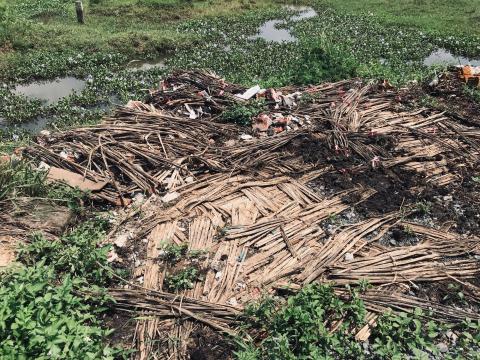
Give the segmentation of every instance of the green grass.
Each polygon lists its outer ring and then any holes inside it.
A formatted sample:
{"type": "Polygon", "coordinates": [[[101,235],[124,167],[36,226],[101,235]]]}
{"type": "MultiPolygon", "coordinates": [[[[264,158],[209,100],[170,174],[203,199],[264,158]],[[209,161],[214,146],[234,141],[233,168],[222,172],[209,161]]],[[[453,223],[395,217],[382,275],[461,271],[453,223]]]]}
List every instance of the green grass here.
{"type": "Polygon", "coordinates": [[[81,205],[88,198],[88,194],[77,188],[72,188],[64,184],[58,183],[47,183],[47,171],[36,169],[31,163],[24,160],[12,160],[10,161],[0,161],[0,202],[4,201],[13,202],[20,197],[40,197],[47,200],[50,199],[63,205],[67,205],[71,209],[76,212],[82,211],[81,205]]]}
{"type": "MultiPolygon", "coordinates": [[[[10,26],[15,31],[6,37],[14,50],[44,50],[57,51],[65,49],[102,52],[117,51],[131,55],[148,54],[155,51],[173,48],[179,44],[188,44],[189,40],[174,31],[174,24],[182,20],[215,15],[220,16],[226,14],[242,12],[250,6],[242,1],[189,1],[173,0],[169,1],[155,0],[127,0],[90,2],[85,0],[85,25],[77,24],[73,2],[62,0],[48,1],[44,0],[36,1],[29,0],[23,1],[12,0],[7,16],[11,19],[10,26]]],[[[268,6],[270,1],[254,3],[258,7],[268,6]]]]}
{"type": "Polygon", "coordinates": [[[416,27],[425,31],[435,31],[441,33],[452,35],[458,34],[467,35],[475,35],[480,36],[480,29],[477,24],[480,20],[480,9],[478,0],[474,1],[461,0],[457,1],[445,0],[438,0],[434,1],[424,0],[404,0],[400,1],[390,0],[364,0],[360,1],[350,0],[322,0],[323,3],[333,7],[343,12],[356,14],[361,13],[367,13],[377,16],[383,21],[394,27],[416,27]]]}

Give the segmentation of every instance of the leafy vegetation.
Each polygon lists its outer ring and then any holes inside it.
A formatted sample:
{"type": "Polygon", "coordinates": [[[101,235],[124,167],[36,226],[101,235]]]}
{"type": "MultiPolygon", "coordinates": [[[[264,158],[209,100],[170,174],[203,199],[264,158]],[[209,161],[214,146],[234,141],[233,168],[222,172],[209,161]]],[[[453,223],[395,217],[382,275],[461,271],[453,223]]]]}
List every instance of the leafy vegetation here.
{"type": "Polygon", "coordinates": [[[460,325],[450,326],[430,320],[419,310],[409,314],[405,313],[396,314],[386,313],[377,319],[377,326],[373,329],[368,343],[362,344],[355,340],[356,331],[366,324],[365,316],[366,312],[365,306],[359,295],[365,288],[364,284],[358,289],[352,289],[346,296],[338,296],[331,285],[312,284],[304,288],[296,295],[290,297],[285,301],[268,297],[246,309],[244,330],[255,337],[247,341],[239,340],[239,349],[235,355],[241,360],[268,359],[402,359],[412,357],[421,359],[439,355],[438,343],[445,340],[445,333],[449,330],[458,334],[457,346],[449,347],[448,353],[442,354],[447,358],[468,358],[476,355],[480,345],[479,322],[466,321],[460,325]]]}
{"type": "Polygon", "coordinates": [[[194,267],[187,267],[182,270],[172,274],[167,274],[164,281],[165,286],[171,291],[175,292],[179,291],[193,288],[194,282],[199,278],[200,274],[199,270],[194,267]]]}
{"type": "Polygon", "coordinates": [[[241,104],[237,104],[227,109],[223,112],[221,117],[223,121],[237,124],[242,126],[246,126],[250,125],[251,118],[256,116],[263,110],[265,106],[262,101],[252,101],[247,104],[243,105],[241,104]]]}
{"type": "Polygon", "coordinates": [[[188,247],[188,244],[179,244],[179,245],[172,243],[167,243],[162,246],[162,251],[161,258],[164,259],[169,262],[174,263],[178,262],[184,255],[186,255],[188,247]]]}
{"type": "MultiPolygon", "coordinates": [[[[318,16],[301,20],[293,16],[295,10],[280,7],[275,1],[249,2],[232,0],[228,2],[214,0],[207,2],[198,1],[122,0],[118,2],[104,1],[86,3],[87,22],[85,26],[76,25],[73,4],[59,0],[51,2],[26,0],[12,0],[11,6],[4,7],[2,24],[8,28],[9,39],[0,37],[6,51],[0,53],[0,68],[5,86],[0,89],[0,117],[10,124],[19,124],[43,117],[51,127],[61,128],[94,123],[114,104],[145,97],[146,89],[156,86],[160,76],[174,68],[211,68],[231,81],[247,85],[280,86],[288,84],[307,84],[356,76],[371,78],[387,78],[395,85],[429,78],[432,71],[423,65],[423,59],[439,46],[458,52],[460,48],[471,56],[479,55],[480,51],[468,34],[445,30],[440,33],[430,30],[430,22],[420,22],[414,27],[399,26],[379,14],[387,9],[384,3],[375,15],[334,9],[341,6],[334,1],[311,0],[302,2],[317,9],[318,16]],[[13,84],[28,82],[37,79],[52,79],[67,75],[86,80],[86,88],[79,93],[68,96],[55,104],[46,105],[36,100],[12,93],[13,84]],[[297,41],[279,43],[252,38],[264,21],[280,18],[297,41]],[[135,69],[125,66],[132,59],[154,59],[165,56],[165,68],[135,69]],[[52,41],[49,33],[57,34],[52,41]],[[45,9],[41,15],[37,8],[45,9]]],[[[414,5],[430,14],[438,11],[427,4],[414,5]]],[[[6,138],[23,133],[20,127],[3,133],[6,138]]],[[[238,109],[243,114],[251,109],[238,109]]]]}
{"type": "Polygon", "coordinates": [[[1,274],[0,281],[0,357],[4,359],[114,359],[122,356],[121,352],[105,344],[105,338],[111,332],[101,327],[99,316],[105,309],[102,305],[110,300],[102,293],[102,288],[109,279],[109,273],[96,265],[97,261],[106,265],[106,250],[96,246],[105,233],[105,221],[97,220],[85,223],[57,241],[48,241],[39,235],[35,235],[30,243],[20,250],[20,257],[26,264],[11,269],[1,274]],[[87,296],[83,293],[86,289],[94,290],[97,295],[93,297],[87,296]]]}
{"type": "Polygon", "coordinates": [[[42,260],[45,266],[51,266],[58,274],[69,274],[74,277],[83,279],[89,283],[98,284],[106,284],[111,278],[111,272],[107,270],[107,247],[99,248],[97,246],[98,241],[102,239],[107,228],[107,224],[106,220],[98,218],[93,221],[87,221],[81,224],[73,231],[65,235],[57,241],[46,240],[41,234],[33,234],[32,242],[19,249],[19,258],[24,264],[32,266],[42,260]]]}
{"type": "Polygon", "coordinates": [[[72,210],[79,211],[81,203],[86,199],[88,194],[77,188],[73,188],[59,183],[51,184],[46,183],[47,172],[42,170],[36,169],[30,163],[23,160],[10,160],[8,161],[0,161],[0,201],[5,200],[14,200],[19,197],[43,197],[47,199],[51,199],[56,201],[60,201],[64,204],[68,205],[72,210]]]}

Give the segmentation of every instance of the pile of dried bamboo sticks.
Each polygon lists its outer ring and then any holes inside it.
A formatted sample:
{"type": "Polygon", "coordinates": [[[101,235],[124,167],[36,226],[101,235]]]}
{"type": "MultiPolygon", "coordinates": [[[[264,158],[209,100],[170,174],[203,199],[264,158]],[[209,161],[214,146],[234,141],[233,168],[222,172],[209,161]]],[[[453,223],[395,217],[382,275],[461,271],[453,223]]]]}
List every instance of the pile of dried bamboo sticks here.
{"type": "MultiPolygon", "coordinates": [[[[319,191],[312,183],[334,173],[353,177],[367,171],[407,171],[433,186],[443,186],[461,181],[465,170],[479,163],[480,129],[459,122],[446,114],[425,110],[402,112],[395,110],[395,92],[354,80],[300,89],[283,87],[282,93],[308,94],[312,101],[298,105],[267,98],[268,116],[280,111],[293,117],[310,120],[311,126],[283,132],[271,137],[259,136],[239,141],[239,135],[250,130],[218,122],[219,115],[232,104],[246,102],[235,96],[247,89],[226,82],[208,72],[175,73],[163,81],[159,90],[152,91],[148,104],[136,102],[119,110],[100,125],[42,137],[24,153],[50,166],[67,170],[95,182],[105,182],[106,186],[92,194],[96,199],[127,206],[136,192],[153,193],[177,192],[176,202],[166,205],[154,197],[143,206],[141,219],[132,218],[117,228],[118,234],[125,228],[134,229],[134,241],[146,240],[145,262],[134,269],[134,273],[144,278],[143,289],[110,289],[120,311],[139,311],[149,316],[138,321],[135,338],[139,359],[146,359],[153,350],[150,342],[162,331],[183,341],[165,348],[165,357],[184,359],[188,337],[201,323],[222,332],[234,332],[237,311],[247,303],[287,283],[297,288],[315,281],[333,282],[340,288],[366,278],[376,287],[364,295],[372,325],[376,316],[388,307],[398,310],[430,307],[440,319],[459,321],[460,317],[477,315],[405,295],[406,289],[417,284],[456,279],[464,283],[480,275],[480,262],[473,255],[479,255],[480,241],[479,237],[461,238],[457,234],[403,221],[410,204],[403,204],[402,210],[380,216],[368,214],[331,235],[324,226],[331,218],[366,202],[376,194],[375,184],[353,186],[346,190],[319,191]],[[190,289],[176,295],[165,292],[163,283],[170,266],[160,255],[160,243],[186,244],[191,251],[204,250],[207,255],[200,265],[205,274],[190,289]],[[381,244],[381,240],[392,227],[406,224],[419,240],[417,245],[390,247],[381,244]],[[314,161],[304,155],[306,151],[314,153],[314,161]],[[346,196],[355,200],[346,202],[346,196]]],[[[358,339],[368,338],[368,327],[359,331],[358,339]]],[[[414,194],[419,190],[413,184],[403,184],[414,194]]]]}

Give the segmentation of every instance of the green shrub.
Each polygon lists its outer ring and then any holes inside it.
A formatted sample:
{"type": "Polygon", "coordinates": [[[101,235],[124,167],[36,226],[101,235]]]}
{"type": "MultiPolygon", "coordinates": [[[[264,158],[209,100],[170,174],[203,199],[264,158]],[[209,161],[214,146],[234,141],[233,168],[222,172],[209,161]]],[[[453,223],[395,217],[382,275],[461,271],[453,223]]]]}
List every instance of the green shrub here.
{"type": "Polygon", "coordinates": [[[111,277],[111,273],[98,265],[98,263],[105,267],[107,266],[107,259],[108,247],[98,247],[97,244],[105,235],[107,224],[106,220],[100,219],[94,219],[96,220],[86,221],[69,233],[63,236],[57,241],[46,240],[42,235],[38,234],[33,235],[31,242],[19,249],[19,259],[27,265],[33,265],[40,261],[44,262],[46,266],[52,266],[58,274],[68,274],[74,277],[85,279],[87,282],[95,284],[105,284],[111,277]]]}
{"type": "MultiPolygon", "coordinates": [[[[335,295],[331,286],[315,284],[304,288],[298,295],[289,298],[283,306],[278,307],[278,304],[270,299],[262,302],[247,309],[246,314],[251,322],[269,335],[261,342],[258,359],[287,359],[354,358],[361,357],[363,351],[361,345],[354,341],[355,332],[350,331],[364,323],[365,308],[363,304],[353,292],[350,301],[345,302],[335,295]],[[341,319],[345,319],[336,332],[330,334],[330,328],[334,322],[341,319]]],[[[238,358],[248,358],[244,350],[238,353],[238,358]]]]}
{"type": "Polygon", "coordinates": [[[299,85],[308,84],[315,84],[324,81],[337,81],[355,76],[356,72],[356,66],[354,60],[346,56],[346,52],[339,49],[324,37],[322,36],[318,39],[306,41],[302,57],[298,62],[298,68],[294,68],[295,72],[292,75],[292,82],[299,85]]]}
{"type": "Polygon", "coordinates": [[[174,274],[169,274],[165,277],[164,284],[169,290],[174,292],[193,288],[194,283],[199,277],[199,270],[193,267],[188,267],[174,274]]]}

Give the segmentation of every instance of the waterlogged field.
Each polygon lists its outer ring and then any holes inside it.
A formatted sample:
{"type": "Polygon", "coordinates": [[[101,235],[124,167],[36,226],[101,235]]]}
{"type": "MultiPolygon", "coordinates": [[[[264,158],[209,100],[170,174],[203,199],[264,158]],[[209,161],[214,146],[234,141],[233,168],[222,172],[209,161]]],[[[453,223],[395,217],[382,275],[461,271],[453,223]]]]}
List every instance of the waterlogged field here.
{"type": "MultiPolygon", "coordinates": [[[[302,1],[258,0],[84,0],[86,24],[76,24],[74,6],[70,0],[0,0],[0,175],[0,223],[3,213],[32,213],[38,201],[61,206],[62,213],[72,214],[73,220],[57,234],[57,242],[40,235],[29,235],[27,243],[18,253],[18,265],[1,274],[0,291],[4,300],[0,313],[0,358],[105,358],[128,358],[128,352],[109,345],[111,319],[105,306],[110,300],[103,290],[118,283],[118,276],[130,276],[110,267],[102,241],[112,228],[109,210],[94,208],[84,192],[61,185],[48,184],[46,171],[37,171],[28,162],[3,160],[42,130],[56,131],[96,123],[115,106],[146,97],[163,76],[178,69],[211,69],[229,81],[251,86],[278,87],[286,85],[307,85],[356,77],[388,81],[392,85],[404,88],[429,81],[450,64],[480,64],[480,8],[467,1],[308,0],[302,1]],[[25,210],[24,201],[35,203],[25,210]]],[[[306,287],[286,303],[266,298],[246,311],[246,329],[254,329],[262,336],[271,330],[260,346],[247,336],[236,341],[238,359],[249,359],[294,358],[285,345],[301,328],[305,336],[295,353],[306,357],[316,355],[309,345],[319,340],[339,358],[363,358],[366,352],[347,330],[349,322],[358,325],[367,322],[365,305],[359,300],[357,289],[352,289],[351,301],[342,301],[330,286],[306,287]],[[335,313],[350,314],[344,332],[332,333],[318,325],[324,323],[324,314],[318,313],[319,304],[335,313]]],[[[451,329],[416,312],[401,317],[388,314],[379,318],[378,326],[372,336],[371,358],[403,358],[404,354],[425,356],[416,349],[432,348],[432,356],[440,354],[435,343],[439,334],[455,331],[459,345],[444,358],[461,358],[466,354],[475,356],[480,345],[479,323],[466,321],[451,329]]],[[[230,109],[223,114],[225,120],[242,125],[265,106],[261,104],[230,109]]],[[[465,305],[465,296],[456,284],[446,300],[465,305]]],[[[189,273],[181,278],[170,278],[169,288],[176,289],[189,282],[189,273]]],[[[480,103],[480,91],[464,88],[470,102],[480,103]]],[[[415,99],[421,105],[436,105],[431,98],[415,99]]],[[[480,181],[477,175],[470,180],[474,187],[480,181]]]]}
{"type": "Polygon", "coordinates": [[[21,135],[26,131],[35,132],[45,126],[60,128],[95,122],[114,105],[124,103],[130,99],[142,99],[147,93],[147,89],[154,87],[162,75],[175,69],[208,68],[235,82],[250,85],[259,83],[265,86],[279,86],[289,84],[308,84],[357,76],[375,79],[387,79],[396,86],[431,77],[435,66],[480,57],[479,41],[475,33],[441,30],[422,22],[408,27],[404,22],[397,26],[387,19],[384,13],[365,12],[353,13],[323,1],[304,1],[303,5],[289,6],[273,1],[258,2],[234,1],[187,2],[183,1],[91,1],[86,4],[87,23],[83,26],[75,24],[74,9],[70,3],[58,0],[51,2],[12,1],[3,11],[4,24],[3,45],[0,61],[2,86],[0,90],[0,124],[5,136],[21,135]],[[39,80],[49,80],[51,84],[35,84],[39,80]],[[61,91],[63,97],[53,95],[48,92],[61,91]],[[69,87],[69,81],[78,83],[69,87]]]}

